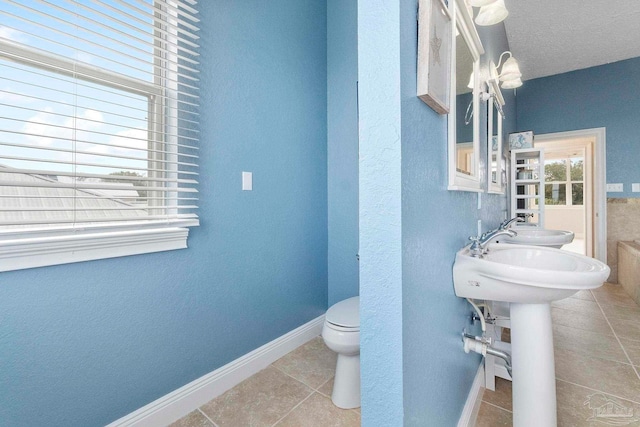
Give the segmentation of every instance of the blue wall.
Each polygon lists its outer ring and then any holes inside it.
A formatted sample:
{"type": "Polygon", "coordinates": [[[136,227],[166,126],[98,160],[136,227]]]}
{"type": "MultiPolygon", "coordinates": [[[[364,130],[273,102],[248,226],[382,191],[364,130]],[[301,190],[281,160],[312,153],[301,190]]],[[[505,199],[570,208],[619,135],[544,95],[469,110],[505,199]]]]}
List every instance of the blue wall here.
{"type": "Polygon", "coordinates": [[[528,81],[517,91],[517,127],[522,130],[532,130],[537,134],[601,127],[606,127],[607,183],[624,183],[624,193],[609,193],[607,197],[640,197],[640,193],[631,193],[631,183],[640,181],[640,169],[637,164],[640,159],[640,139],[638,135],[638,120],[640,108],[640,57],[610,64],[528,81]]]}
{"type": "Polygon", "coordinates": [[[326,7],[325,2],[289,0],[231,2],[218,0],[200,2],[202,32],[201,185],[201,226],[192,230],[187,250],[3,273],[0,277],[0,426],[102,426],[278,337],[325,312],[327,300],[326,7]],[[254,172],[254,192],[241,192],[242,170],[254,172]]]}
{"type": "Polygon", "coordinates": [[[357,0],[327,0],[327,7],[327,103],[328,197],[328,300],[329,306],[341,300],[358,294],[359,268],[356,256],[358,249],[358,136],[357,91],[358,66],[357,61],[357,0]]]}
{"type": "Polygon", "coordinates": [[[401,109],[400,86],[400,0],[381,0],[376,2],[358,1],[359,152],[359,175],[360,317],[362,424],[366,426],[381,426],[390,427],[402,425],[403,414],[402,307],[402,214],[401,109]]]}

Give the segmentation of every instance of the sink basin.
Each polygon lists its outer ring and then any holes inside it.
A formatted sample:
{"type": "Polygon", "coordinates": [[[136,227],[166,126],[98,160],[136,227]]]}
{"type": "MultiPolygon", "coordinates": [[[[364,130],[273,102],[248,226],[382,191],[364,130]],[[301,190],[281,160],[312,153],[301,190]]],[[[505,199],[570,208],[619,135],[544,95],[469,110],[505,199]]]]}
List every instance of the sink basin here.
{"type": "Polygon", "coordinates": [[[607,278],[610,270],[607,265],[597,260],[582,255],[543,246],[493,244],[488,245],[488,253],[481,258],[471,257],[468,246],[457,252],[453,272],[455,294],[460,297],[519,303],[544,303],[566,298],[581,290],[599,288],[607,278]]]}
{"type": "Polygon", "coordinates": [[[570,231],[535,228],[517,227],[513,227],[513,230],[517,232],[518,235],[514,237],[506,236],[502,236],[497,242],[526,245],[543,246],[560,249],[563,245],[571,243],[574,238],[574,233],[570,231]]]}
{"type": "Polygon", "coordinates": [[[513,427],[557,427],[556,387],[553,342],[553,332],[550,302],[568,297],[580,290],[600,287],[609,275],[609,267],[600,261],[582,255],[543,246],[493,244],[488,246],[488,253],[481,258],[471,257],[468,245],[457,253],[453,269],[455,294],[460,297],[509,302],[511,340],[513,427]]]}

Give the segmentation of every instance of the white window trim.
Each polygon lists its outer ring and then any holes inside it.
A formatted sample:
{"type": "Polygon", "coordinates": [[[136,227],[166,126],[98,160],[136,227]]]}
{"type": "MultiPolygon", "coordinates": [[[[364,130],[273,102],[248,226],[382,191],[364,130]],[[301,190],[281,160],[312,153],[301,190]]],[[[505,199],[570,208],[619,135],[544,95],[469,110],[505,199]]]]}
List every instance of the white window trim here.
{"type": "Polygon", "coordinates": [[[187,248],[187,240],[189,229],[180,227],[166,227],[164,228],[146,229],[114,230],[94,232],[82,232],[70,234],[41,237],[18,238],[9,240],[3,240],[0,244],[0,272],[55,265],[141,254],[181,249],[187,248]]]}

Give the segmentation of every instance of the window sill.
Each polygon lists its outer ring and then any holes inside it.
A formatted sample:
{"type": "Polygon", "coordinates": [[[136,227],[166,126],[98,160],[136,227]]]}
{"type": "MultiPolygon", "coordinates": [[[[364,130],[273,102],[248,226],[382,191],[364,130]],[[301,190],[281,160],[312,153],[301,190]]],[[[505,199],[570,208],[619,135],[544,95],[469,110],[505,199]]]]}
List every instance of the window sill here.
{"type": "Polygon", "coordinates": [[[82,232],[55,236],[14,238],[0,241],[0,272],[102,259],[187,248],[187,240],[189,229],[185,227],[164,227],[159,228],[114,231],[92,232],[82,232]]]}

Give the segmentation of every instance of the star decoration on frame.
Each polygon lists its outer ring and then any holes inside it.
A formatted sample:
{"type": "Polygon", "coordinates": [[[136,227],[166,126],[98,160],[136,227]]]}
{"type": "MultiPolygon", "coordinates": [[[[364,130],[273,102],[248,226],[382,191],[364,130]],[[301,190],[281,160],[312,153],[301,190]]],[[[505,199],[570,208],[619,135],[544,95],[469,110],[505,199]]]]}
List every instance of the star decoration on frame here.
{"type": "Polygon", "coordinates": [[[436,64],[441,65],[440,56],[440,49],[442,45],[442,40],[437,34],[437,28],[434,24],[434,28],[433,37],[430,43],[430,45],[432,52],[432,59],[435,65],[436,64]]]}

